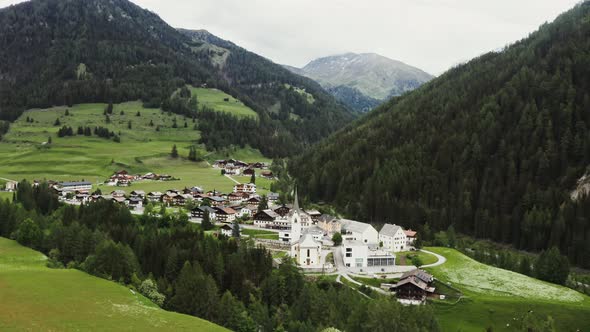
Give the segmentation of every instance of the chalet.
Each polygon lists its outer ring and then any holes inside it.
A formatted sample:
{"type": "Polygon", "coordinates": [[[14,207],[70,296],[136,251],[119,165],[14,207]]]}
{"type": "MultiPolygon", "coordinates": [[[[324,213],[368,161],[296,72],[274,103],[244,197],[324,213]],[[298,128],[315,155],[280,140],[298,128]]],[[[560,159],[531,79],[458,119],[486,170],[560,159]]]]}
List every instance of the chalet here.
{"type": "Polygon", "coordinates": [[[210,220],[215,220],[216,218],[216,211],[215,209],[208,206],[201,206],[193,209],[192,209],[191,213],[191,217],[194,218],[199,219],[203,219],[206,212],[209,212],[210,220]]]}
{"type": "Polygon", "coordinates": [[[331,236],[332,235],[338,232],[339,233],[341,232],[341,228],[342,226],[340,220],[333,216],[325,214],[318,218],[317,226],[321,228],[325,233],[331,236]]]}
{"type": "Polygon", "coordinates": [[[241,173],[245,176],[250,176],[255,175],[255,170],[251,168],[248,168],[246,169],[241,173]]]}
{"type": "Polygon", "coordinates": [[[157,177],[157,175],[153,173],[149,172],[151,173],[147,173],[141,177],[142,179],[149,180],[155,180],[157,177]]]}
{"type": "Polygon", "coordinates": [[[96,202],[100,200],[104,200],[104,197],[101,195],[93,195],[88,198],[89,203],[90,202],[96,202]]]}
{"type": "Polygon", "coordinates": [[[8,191],[16,191],[16,190],[18,186],[18,182],[14,181],[7,181],[5,185],[5,190],[8,191]]]}
{"type": "Polygon", "coordinates": [[[80,204],[88,202],[90,196],[87,194],[86,194],[79,193],[74,196],[74,200],[78,203],[80,203],[80,204]]]}
{"type": "Polygon", "coordinates": [[[160,202],[162,198],[163,194],[160,192],[151,192],[147,194],[147,199],[151,202],[160,202]]]}
{"type": "Polygon", "coordinates": [[[194,186],[196,187],[186,188],[183,191],[184,194],[189,194],[193,196],[193,197],[197,195],[203,194],[204,192],[202,188],[198,187],[194,186]]]}
{"type": "Polygon", "coordinates": [[[215,208],[216,220],[219,222],[226,223],[230,223],[234,221],[236,217],[236,211],[231,208],[227,207],[217,207],[215,208]]]}
{"type": "Polygon", "coordinates": [[[254,223],[255,227],[256,226],[265,228],[270,225],[280,216],[273,211],[269,209],[258,212],[253,215],[254,223]]]}
{"type": "Polygon", "coordinates": [[[169,175],[165,174],[161,174],[163,175],[158,175],[157,178],[158,180],[163,181],[169,181],[173,180],[173,177],[169,175]]]}
{"type": "Polygon", "coordinates": [[[256,163],[251,163],[247,166],[250,168],[265,169],[268,167],[265,163],[260,162],[254,162],[256,163]]]}
{"type": "Polygon", "coordinates": [[[232,237],[233,233],[233,228],[229,225],[226,224],[220,227],[220,234],[228,237],[232,237]]]}
{"type": "Polygon", "coordinates": [[[405,233],[402,227],[394,224],[384,224],[382,228],[379,233],[379,241],[383,244],[383,248],[390,251],[397,252],[406,250],[407,238],[405,233]]]}
{"type": "Polygon", "coordinates": [[[434,293],[435,288],[431,286],[434,279],[431,275],[421,270],[417,269],[403,274],[400,280],[390,288],[396,292],[396,296],[399,302],[407,304],[420,304],[425,302],[426,297],[434,293]]]}
{"type": "Polygon", "coordinates": [[[252,205],[258,207],[260,203],[261,199],[258,197],[251,197],[245,202],[249,205],[252,205]]]}
{"type": "Polygon", "coordinates": [[[266,171],[261,173],[261,177],[268,179],[274,179],[274,176],[272,172],[270,171],[266,171]]]}
{"type": "Polygon", "coordinates": [[[228,195],[228,198],[229,204],[233,205],[242,203],[242,202],[244,199],[241,193],[232,193],[228,195]]]}
{"type": "Polygon", "coordinates": [[[236,193],[244,193],[255,194],[256,192],[256,185],[252,183],[249,183],[245,184],[236,184],[233,189],[233,192],[236,193]]]}
{"type": "Polygon", "coordinates": [[[203,200],[210,203],[208,204],[212,207],[216,207],[224,205],[226,201],[224,198],[217,196],[212,196],[208,197],[205,197],[203,200]]]}
{"type": "Polygon", "coordinates": [[[269,202],[273,203],[279,200],[279,194],[277,193],[270,192],[267,194],[267,198],[269,202]]]}
{"type": "Polygon", "coordinates": [[[247,207],[240,206],[231,207],[236,211],[236,216],[242,218],[251,218],[252,216],[253,211],[246,206],[247,207]]]}
{"type": "Polygon", "coordinates": [[[133,197],[138,197],[144,199],[146,195],[145,191],[141,190],[135,190],[130,193],[130,195],[133,197]]]}
{"type": "Polygon", "coordinates": [[[130,199],[129,197],[128,204],[129,208],[133,210],[141,209],[143,205],[143,200],[139,197],[131,197],[130,199]]]}
{"type": "Polygon", "coordinates": [[[321,243],[315,240],[311,234],[305,234],[299,238],[298,241],[293,243],[290,251],[291,257],[295,258],[297,264],[303,267],[321,267],[321,243]]]}
{"type": "Polygon", "coordinates": [[[126,194],[126,192],[122,190],[115,190],[110,193],[111,196],[119,198],[123,197],[124,198],[126,194]]]}
{"type": "Polygon", "coordinates": [[[274,212],[281,216],[282,217],[286,216],[290,211],[291,209],[292,208],[287,205],[283,204],[283,205],[275,209],[274,208],[274,212]]]}
{"type": "Polygon", "coordinates": [[[127,205],[128,203],[127,199],[123,196],[124,197],[112,196],[111,195],[111,200],[116,203],[127,205]]]}
{"type": "Polygon", "coordinates": [[[318,224],[317,223],[319,219],[322,215],[322,213],[316,210],[306,210],[305,212],[310,216],[314,224],[318,224]]]}
{"type": "Polygon", "coordinates": [[[185,198],[181,195],[171,192],[167,192],[166,194],[162,195],[162,202],[167,205],[184,205],[185,201],[185,198]]]}
{"type": "Polygon", "coordinates": [[[92,183],[87,181],[82,181],[78,182],[63,182],[58,184],[57,187],[58,188],[63,192],[89,191],[92,190],[92,183]]]}
{"type": "Polygon", "coordinates": [[[407,240],[406,245],[408,247],[414,246],[414,241],[415,243],[416,239],[417,232],[410,229],[404,231],[407,240]]]}

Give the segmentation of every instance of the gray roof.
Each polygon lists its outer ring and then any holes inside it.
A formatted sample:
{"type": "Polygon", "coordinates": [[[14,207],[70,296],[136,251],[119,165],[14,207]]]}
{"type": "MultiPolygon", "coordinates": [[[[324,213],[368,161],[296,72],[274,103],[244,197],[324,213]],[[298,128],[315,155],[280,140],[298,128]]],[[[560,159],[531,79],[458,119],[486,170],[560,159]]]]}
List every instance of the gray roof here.
{"type": "Polygon", "coordinates": [[[403,228],[400,226],[393,224],[384,224],[382,228],[379,233],[381,235],[393,237],[400,229],[403,231],[403,228]]]}
{"type": "Polygon", "coordinates": [[[342,224],[342,228],[347,231],[352,232],[362,233],[369,228],[373,228],[370,224],[352,220],[347,219],[343,219],[341,220],[342,224]]]}
{"type": "Polygon", "coordinates": [[[298,241],[300,248],[302,247],[304,248],[309,247],[313,248],[314,247],[318,247],[320,244],[314,240],[312,235],[310,234],[304,234],[298,241]]]}
{"type": "Polygon", "coordinates": [[[61,186],[71,186],[88,185],[92,185],[92,183],[87,181],[81,181],[79,182],[63,182],[62,181],[61,186]]]}

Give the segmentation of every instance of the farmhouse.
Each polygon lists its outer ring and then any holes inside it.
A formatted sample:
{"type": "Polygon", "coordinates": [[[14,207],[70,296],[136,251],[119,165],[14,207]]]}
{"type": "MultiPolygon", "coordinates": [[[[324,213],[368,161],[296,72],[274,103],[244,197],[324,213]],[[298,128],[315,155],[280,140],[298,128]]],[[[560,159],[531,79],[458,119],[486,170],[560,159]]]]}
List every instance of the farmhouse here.
{"type": "Polygon", "coordinates": [[[290,255],[295,258],[297,264],[303,267],[317,267],[321,266],[321,243],[315,240],[311,234],[304,234],[303,236],[291,245],[290,255]]]}
{"type": "Polygon", "coordinates": [[[248,218],[252,217],[252,210],[246,206],[232,206],[231,208],[235,210],[236,212],[236,217],[240,217],[241,218],[245,217],[248,218]]]}
{"type": "Polygon", "coordinates": [[[427,296],[433,294],[436,289],[430,285],[434,280],[433,276],[420,269],[417,269],[412,271],[404,273],[399,281],[390,288],[396,292],[396,296],[399,302],[406,304],[420,304],[424,302],[427,296]]]}
{"type": "Polygon", "coordinates": [[[244,170],[242,174],[245,176],[250,176],[255,175],[255,170],[251,168],[248,168],[244,170]]]}
{"type": "Polygon", "coordinates": [[[135,190],[130,193],[132,197],[139,197],[143,199],[146,195],[145,191],[141,190],[135,190]]]}
{"type": "Polygon", "coordinates": [[[256,226],[265,228],[272,224],[279,216],[278,214],[273,211],[269,209],[267,209],[256,213],[253,217],[254,221],[254,225],[256,226]]]}
{"type": "Polygon", "coordinates": [[[230,226],[226,224],[220,227],[220,234],[228,237],[232,237],[233,232],[233,228],[230,226]]]}
{"type": "Polygon", "coordinates": [[[92,186],[91,182],[85,181],[82,181],[78,182],[63,182],[58,185],[57,188],[63,192],[89,191],[92,190],[92,186]]]}
{"type": "Polygon", "coordinates": [[[111,196],[114,197],[120,198],[121,197],[125,197],[126,193],[125,191],[121,190],[115,190],[110,193],[111,196]]]}
{"type": "Polygon", "coordinates": [[[313,223],[316,224],[321,216],[323,214],[316,210],[306,210],[306,212],[310,217],[311,218],[313,223]]]}
{"type": "Polygon", "coordinates": [[[160,202],[163,195],[161,192],[150,192],[149,194],[148,192],[147,199],[151,202],[160,202]]]}
{"type": "Polygon", "coordinates": [[[406,236],[407,240],[407,242],[406,244],[408,247],[413,246],[416,239],[417,232],[410,229],[411,230],[405,230],[404,232],[406,236]]]}
{"type": "Polygon", "coordinates": [[[141,198],[137,197],[132,197],[128,199],[128,205],[130,209],[134,210],[141,209],[143,205],[143,201],[141,198]]]}
{"type": "Polygon", "coordinates": [[[15,181],[8,181],[5,185],[5,190],[8,191],[16,191],[17,187],[18,187],[18,183],[15,181]]]}
{"type": "Polygon", "coordinates": [[[273,203],[279,200],[279,195],[278,193],[270,192],[267,194],[267,198],[269,202],[273,203]]]}
{"type": "Polygon", "coordinates": [[[201,206],[195,208],[191,210],[191,217],[194,218],[199,219],[203,219],[205,214],[205,212],[209,212],[209,215],[211,220],[215,220],[216,218],[216,211],[215,209],[208,206],[201,206]]]}
{"type": "Polygon", "coordinates": [[[252,183],[249,183],[245,184],[238,184],[233,187],[233,192],[236,193],[244,193],[255,194],[256,192],[256,185],[252,183]]]}
{"type": "Polygon", "coordinates": [[[379,233],[379,240],[383,245],[383,249],[391,251],[398,252],[406,250],[407,241],[407,237],[402,227],[394,224],[384,224],[382,228],[379,233]]]}
{"type": "Polygon", "coordinates": [[[270,180],[274,179],[274,176],[272,172],[271,171],[261,172],[261,177],[267,179],[272,179],[270,180]]]}
{"type": "Polygon", "coordinates": [[[258,207],[260,203],[261,199],[258,197],[251,197],[245,202],[249,205],[252,205],[258,207]]]}
{"type": "Polygon", "coordinates": [[[283,217],[287,215],[288,215],[292,208],[284,204],[283,205],[275,209],[274,208],[274,212],[283,217]]]}
{"type": "Polygon", "coordinates": [[[216,220],[219,222],[226,223],[230,223],[234,221],[236,217],[236,211],[231,208],[227,207],[217,207],[215,208],[216,220]]]}

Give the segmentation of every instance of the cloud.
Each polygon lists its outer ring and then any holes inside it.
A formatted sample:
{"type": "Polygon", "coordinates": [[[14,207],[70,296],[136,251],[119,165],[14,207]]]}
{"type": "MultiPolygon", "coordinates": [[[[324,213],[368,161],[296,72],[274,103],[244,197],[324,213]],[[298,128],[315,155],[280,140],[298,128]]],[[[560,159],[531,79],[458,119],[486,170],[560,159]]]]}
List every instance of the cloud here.
{"type": "MultiPolygon", "coordinates": [[[[499,48],[525,37],[543,23],[552,20],[560,13],[572,8],[579,0],[498,0],[494,1],[472,0],[238,0],[136,0],[135,3],[158,14],[172,26],[185,28],[204,29],[279,63],[301,66],[317,57],[347,52],[374,52],[421,68],[431,73],[438,74],[458,63],[499,48]]],[[[19,1],[9,0],[0,0],[0,8],[19,1]]]]}

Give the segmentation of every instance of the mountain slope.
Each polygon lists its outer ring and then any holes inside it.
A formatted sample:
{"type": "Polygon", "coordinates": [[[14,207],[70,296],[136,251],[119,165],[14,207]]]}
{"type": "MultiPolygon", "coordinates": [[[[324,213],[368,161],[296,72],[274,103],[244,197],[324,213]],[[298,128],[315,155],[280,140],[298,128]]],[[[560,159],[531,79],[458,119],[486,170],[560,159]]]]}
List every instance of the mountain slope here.
{"type": "Polygon", "coordinates": [[[419,69],[374,53],[365,53],[359,54],[347,53],[345,54],[325,57],[314,60],[301,69],[294,69],[290,66],[285,67],[297,73],[301,73],[317,81],[340,100],[358,110],[366,110],[362,106],[372,105],[369,109],[381,102],[393,96],[397,96],[415,89],[434,77],[419,69]],[[359,101],[362,95],[366,100],[359,101]]]}
{"type": "MultiPolygon", "coordinates": [[[[192,35],[180,32],[168,25],[156,15],[125,0],[100,0],[78,1],[56,0],[34,0],[0,10],[0,56],[3,60],[0,65],[0,119],[15,120],[24,109],[36,107],[45,108],[55,105],[94,102],[118,102],[141,99],[148,107],[170,106],[172,93],[185,84],[217,88],[239,99],[259,114],[260,122],[246,124],[229,116],[210,117],[190,108],[191,115],[197,117],[215,132],[222,130],[221,123],[234,128],[256,127],[260,137],[249,137],[246,143],[260,149],[271,157],[289,155],[318,140],[354,119],[355,115],[339,103],[318,85],[235,45],[202,31],[192,35]],[[313,96],[314,103],[310,104],[300,91],[306,91],[313,96]]],[[[225,144],[244,144],[243,140],[226,140],[225,144]]],[[[168,107],[168,111],[176,112],[178,108],[168,107]]]]}
{"type": "Polygon", "coordinates": [[[45,266],[47,259],[43,254],[22,246],[14,241],[0,237],[0,284],[0,296],[2,300],[0,307],[0,330],[57,330],[61,331],[76,330],[131,330],[154,331],[170,330],[215,331],[228,331],[227,329],[199,318],[163,310],[138,293],[133,293],[125,287],[114,282],[92,276],[75,269],[50,269],[45,266]]]}
{"type": "Polygon", "coordinates": [[[590,38],[590,2],[584,2],[523,40],[498,53],[489,53],[451,70],[411,93],[395,98],[368,115],[335,134],[291,163],[290,171],[298,180],[301,189],[314,200],[331,202],[351,216],[377,222],[398,222],[413,228],[422,228],[427,223],[433,229],[445,229],[452,224],[461,232],[512,244],[522,249],[539,250],[555,245],[575,263],[590,268],[590,226],[587,221],[590,200],[569,201],[569,193],[590,162],[590,116],[590,38]]]}

